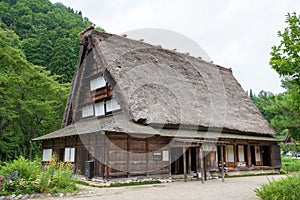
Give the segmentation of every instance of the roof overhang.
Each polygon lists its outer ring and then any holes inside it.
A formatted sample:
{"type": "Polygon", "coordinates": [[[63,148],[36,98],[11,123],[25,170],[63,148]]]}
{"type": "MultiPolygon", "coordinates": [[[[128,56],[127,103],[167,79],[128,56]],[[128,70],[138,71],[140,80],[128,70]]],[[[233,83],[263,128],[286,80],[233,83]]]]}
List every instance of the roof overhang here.
{"type": "Polygon", "coordinates": [[[218,141],[224,139],[254,140],[261,141],[272,141],[277,142],[282,141],[270,135],[251,135],[247,133],[242,134],[230,133],[224,133],[220,131],[206,131],[174,129],[159,129],[144,125],[136,123],[127,119],[124,114],[117,114],[110,117],[103,118],[99,119],[95,118],[84,120],[75,123],[57,131],[48,134],[34,139],[31,141],[37,141],[60,138],[68,137],[72,136],[96,133],[100,133],[111,132],[133,134],[140,137],[159,136],[174,138],[179,139],[200,139],[205,140],[218,141]]]}

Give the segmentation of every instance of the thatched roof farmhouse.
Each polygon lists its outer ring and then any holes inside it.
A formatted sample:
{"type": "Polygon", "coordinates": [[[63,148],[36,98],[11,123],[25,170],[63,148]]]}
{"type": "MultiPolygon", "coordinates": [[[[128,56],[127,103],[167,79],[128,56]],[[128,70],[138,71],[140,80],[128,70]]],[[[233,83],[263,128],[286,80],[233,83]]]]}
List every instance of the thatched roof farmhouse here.
{"type": "Polygon", "coordinates": [[[88,160],[93,165],[95,176],[106,178],[117,176],[147,176],[151,175],[196,174],[202,172],[205,176],[213,172],[218,172],[218,161],[224,161],[232,173],[250,172],[259,169],[275,171],[280,168],[280,155],[275,132],[237,82],[230,69],[187,55],[117,35],[100,32],[91,27],[80,33],[81,43],[81,50],[62,124],[62,129],[34,139],[43,143],[43,161],[47,161],[53,153],[58,154],[59,160],[73,162],[82,173],[86,169],[84,165],[88,160]]]}

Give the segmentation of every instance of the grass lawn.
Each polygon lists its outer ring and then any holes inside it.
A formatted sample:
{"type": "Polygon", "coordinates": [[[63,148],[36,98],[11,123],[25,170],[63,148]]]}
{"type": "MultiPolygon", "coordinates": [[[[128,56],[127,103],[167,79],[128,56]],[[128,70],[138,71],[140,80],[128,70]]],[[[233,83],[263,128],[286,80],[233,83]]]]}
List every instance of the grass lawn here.
{"type": "Polygon", "coordinates": [[[282,171],[283,169],[286,173],[287,171],[290,172],[295,172],[300,171],[300,159],[286,157],[282,157],[282,171]]]}

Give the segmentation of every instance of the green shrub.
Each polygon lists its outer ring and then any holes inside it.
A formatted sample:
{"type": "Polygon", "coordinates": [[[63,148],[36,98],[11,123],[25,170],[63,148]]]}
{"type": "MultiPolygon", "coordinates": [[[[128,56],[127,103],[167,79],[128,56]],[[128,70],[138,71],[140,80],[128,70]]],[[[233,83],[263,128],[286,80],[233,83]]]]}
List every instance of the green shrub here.
{"type": "Polygon", "coordinates": [[[41,163],[37,161],[30,161],[21,156],[17,159],[10,163],[4,163],[0,168],[0,173],[4,178],[4,182],[1,188],[0,189],[0,194],[9,194],[16,193],[14,194],[27,193],[32,193],[34,192],[34,188],[32,186],[31,181],[35,180],[39,174],[41,167],[41,163]]]}
{"type": "Polygon", "coordinates": [[[293,176],[289,176],[285,178],[281,178],[281,179],[275,181],[274,178],[271,182],[269,179],[269,183],[265,184],[262,185],[260,189],[255,189],[256,194],[260,199],[265,200],[296,200],[300,199],[300,194],[299,190],[300,186],[300,174],[294,174],[293,176]]]}
{"type": "Polygon", "coordinates": [[[282,169],[285,171],[291,172],[295,172],[300,171],[300,159],[292,158],[284,157],[280,158],[282,159],[282,169]],[[287,168],[286,164],[290,165],[287,168]]]}
{"type": "Polygon", "coordinates": [[[0,195],[18,194],[31,193],[40,192],[38,193],[49,192],[53,193],[60,192],[71,192],[77,189],[75,181],[76,181],[72,176],[74,166],[69,163],[58,162],[55,155],[47,165],[42,166],[41,162],[37,160],[33,161],[28,160],[23,157],[19,157],[19,158],[10,163],[4,163],[4,165],[0,166],[0,195]]]}
{"type": "Polygon", "coordinates": [[[69,163],[57,162],[57,159],[55,155],[48,164],[44,166],[42,171],[39,176],[33,183],[34,186],[37,192],[45,192],[56,193],[61,192],[70,192],[74,191],[78,189],[76,185],[76,179],[72,177],[74,168],[73,164],[69,163]]]}

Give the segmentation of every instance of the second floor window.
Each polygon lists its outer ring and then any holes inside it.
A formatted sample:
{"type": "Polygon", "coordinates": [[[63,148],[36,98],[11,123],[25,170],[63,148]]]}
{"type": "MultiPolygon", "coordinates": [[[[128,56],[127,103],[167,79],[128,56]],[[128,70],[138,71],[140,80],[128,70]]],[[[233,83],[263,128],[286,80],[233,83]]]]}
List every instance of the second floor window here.
{"type": "Polygon", "coordinates": [[[99,76],[101,77],[98,77],[94,79],[93,78],[90,82],[90,90],[93,91],[95,90],[106,86],[106,82],[103,76],[99,76]]]}

